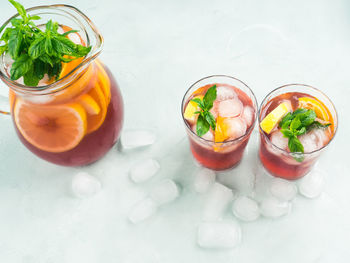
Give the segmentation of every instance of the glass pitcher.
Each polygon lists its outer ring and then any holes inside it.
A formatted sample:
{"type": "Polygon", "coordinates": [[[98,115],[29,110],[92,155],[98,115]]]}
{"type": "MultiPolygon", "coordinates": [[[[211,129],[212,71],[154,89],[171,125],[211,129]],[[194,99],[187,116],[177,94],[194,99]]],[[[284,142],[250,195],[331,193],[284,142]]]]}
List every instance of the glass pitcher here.
{"type": "MultiPolygon", "coordinates": [[[[102,52],[103,38],[90,19],[77,9],[71,6],[63,5],[50,5],[48,6],[39,6],[27,9],[27,13],[32,16],[38,15],[42,18],[37,21],[37,25],[43,25],[50,19],[59,23],[61,30],[67,31],[71,29],[80,30],[69,37],[73,40],[92,47],[90,53],[85,57],[69,63],[61,70],[66,72],[62,78],[52,83],[39,83],[38,87],[32,87],[21,84],[21,80],[12,82],[9,73],[12,62],[5,53],[0,59],[0,78],[9,88],[9,113],[0,108],[0,113],[11,115],[18,137],[29,150],[41,158],[58,165],[73,166],[79,166],[91,163],[102,157],[117,141],[121,131],[123,120],[123,100],[117,84],[110,71],[97,57],[102,52]]],[[[18,13],[5,22],[5,28],[10,26],[10,20],[18,15],[18,13]]]]}

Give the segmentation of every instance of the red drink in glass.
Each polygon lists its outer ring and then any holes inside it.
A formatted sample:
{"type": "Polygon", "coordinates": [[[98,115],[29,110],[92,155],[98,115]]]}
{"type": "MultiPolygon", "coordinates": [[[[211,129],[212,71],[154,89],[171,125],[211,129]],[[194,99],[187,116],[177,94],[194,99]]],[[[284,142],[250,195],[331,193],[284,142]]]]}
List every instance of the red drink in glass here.
{"type": "Polygon", "coordinates": [[[270,133],[266,133],[260,126],[260,145],[259,156],[263,165],[272,175],[286,179],[295,180],[305,175],[310,171],[320,155],[334,137],[337,129],[337,113],[330,99],[320,91],[310,86],[295,84],[291,84],[279,88],[273,91],[265,98],[260,107],[259,116],[259,124],[271,112],[282,103],[288,103],[291,107],[291,111],[301,108],[311,109],[315,110],[317,116],[317,120],[323,123],[330,123],[331,125],[326,128],[312,129],[305,134],[297,137],[303,145],[304,149],[304,153],[291,153],[288,144],[288,140],[280,131],[281,129],[277,124],[270,133]]]}
{"type": "Polygon", "coordinates": [[[253,129],[257,113],[257,105],[255,96],[248,86],[239,80],[228,76],[217,75],[204,78],[193,84],[186,93],[183,99],[182,106],[182,113],[190,143],[190,148],[194,157],[201,165],[214,170],[225,170],[236,166],[240,161],[253,129]],[[186,111],[191,99],[197,97],[202,98],[209,88],[216,84],[217,96],[210,111],[213,115],[216,121],[216,127],[215,132],[211,129],[201,137],[196,134],[196,124],[198,116],[192,115],[187,116],[186,111]]]}

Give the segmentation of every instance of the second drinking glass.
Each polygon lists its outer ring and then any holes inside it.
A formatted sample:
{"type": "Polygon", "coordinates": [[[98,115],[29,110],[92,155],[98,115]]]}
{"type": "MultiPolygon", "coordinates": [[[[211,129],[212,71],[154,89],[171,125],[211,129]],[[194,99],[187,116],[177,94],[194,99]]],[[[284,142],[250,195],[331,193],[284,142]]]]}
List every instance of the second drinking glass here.
{"type": "Polygon", "coordinates": [[[236,166],[240,161],[243,155],[244,150],[248,142],[257,117],[257,102],[253,92],[245,83],[233,77],[221,75],[216,75],[204,78],[196,82],[189,88],[184,96],[182,103],[182,114],[190,144],[190,148],[194,157],[201,165],[214,170],[225,170],[236,166]]]}

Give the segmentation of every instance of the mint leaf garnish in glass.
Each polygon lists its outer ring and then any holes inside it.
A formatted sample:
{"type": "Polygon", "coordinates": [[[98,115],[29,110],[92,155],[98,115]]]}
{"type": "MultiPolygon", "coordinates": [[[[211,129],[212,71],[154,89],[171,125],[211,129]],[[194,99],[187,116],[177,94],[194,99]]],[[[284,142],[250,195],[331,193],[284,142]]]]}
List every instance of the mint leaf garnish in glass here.
{"type": "Polygon", "coordinates": [[[213,86],[209,88],[203,98],[204,99],[196,98],[190,100],[194,102],[199,106],[200,110],[201,111],[197,111],[194,113],[199,114],[197,121],[196,128],[197,135],[201,137],[209,131],[210,127],[215,131],[216,126],[216,122],[215,118],[210,112],[210,110],[213,106],[213,104],[217,96],[216,85],[213,85],[213,86]]]}
{"type": "MultiPolygon", "coordinates": [[[[292,113],[287,113],[282,119],[279,124],[280,130],[284,137],[288,138],[288,146],[289,150],[293,153],[297,153],[301,154],[304,153],[304,148],[301,142],[299,141],[298,136],[305,134],[311,130],[317,128],[325,128],[331,125],[330,123],[325,124],[321,124],[320,122],[316,120],[316,114],[314,110],[310,109],[299,108],[292,113]]],[[[304,158],[302,155],[295,155],[294,159],[300,162],[302,162],[304,158]]]]}

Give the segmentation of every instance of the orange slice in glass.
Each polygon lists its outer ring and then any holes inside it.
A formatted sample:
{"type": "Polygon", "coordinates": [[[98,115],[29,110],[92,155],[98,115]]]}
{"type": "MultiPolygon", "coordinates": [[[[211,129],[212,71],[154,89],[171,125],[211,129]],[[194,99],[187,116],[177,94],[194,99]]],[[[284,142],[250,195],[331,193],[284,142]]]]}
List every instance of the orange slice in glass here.
{"type": "Polygon", "coordinates": [[[14,120],[19,131],[27,141],[36,147],[44,151],[57,153],[70,150],[77,146],[84,136],[86,131],[86,114],[84,108],[78,104],[71,104],[48,106],[41,106],[27,103],[20,99],[17,99],[14,109],[14,120]]]}
{"type": "Polygon", "coordinates": [[[100,109],[99,113],[97,114],[88,114],[87,119],[87,133],[90,133],[96,130],[101,126],[105,119],[107,113],[107,109],[108,105],[107,105],[105,97],[100,86],[98,82],[96,82],[95,87],[94,87],[87,93],[98,105],[100,109]]]}
{"type": "Polygon", "coordinates": [[[331,120],[331,115],[326,106],[320,101],[310,97],[302,97],[300,98],[299,99],[299,108],[311,109],[315,111],[317,117],[325,121],[330,122],[331,120]]]}
{"type": "Polygon", "coordinates": [[[109,104],[111,97],[110,85],[110,80],[108,75],[102,63],[98,60],[96,60],[98,79],[99,84],[101,89],[104,94],[106,101],[107,105],[109,104]]]}

